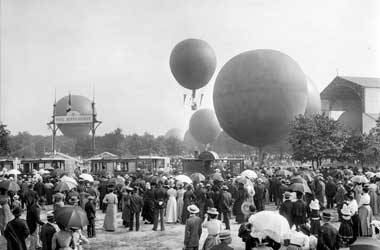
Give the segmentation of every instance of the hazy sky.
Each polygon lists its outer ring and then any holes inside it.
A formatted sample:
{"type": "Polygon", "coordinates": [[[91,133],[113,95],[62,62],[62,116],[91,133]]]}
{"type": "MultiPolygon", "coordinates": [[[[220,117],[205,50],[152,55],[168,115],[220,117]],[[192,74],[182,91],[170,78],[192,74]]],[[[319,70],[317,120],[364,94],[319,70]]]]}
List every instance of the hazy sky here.
{"type": "Polygon", "coordinates": [[[337,72],[341,75],[380,77],[380,1],[374,0],[229,0],[30,0],[1,0],[1,58],[2,106],[3,120],[14,134],[20,131],[28,131],[33,134],[50,134],[46,124],[50,120],[55,88],[58,99],[69,93],[92,96],[92,84],[95,88],[98,116],[103,122],[98,131],[100,135],[119,127],[126,133],[142,133],[146,131],[157,135],[165,133],[169,128],[178,127],[186,131],[191,114],[190,107],[182,104],[183,93],[190,93],[177,84],[170,71],[169,58],[172,48],[179,42],[188,38],[198,38],[207,41],[213,48],[217,57],[217,70],[209,85],[199,91],[205,94],[204,107],[212,107],[212,93],[215,77],[221,68],[230,58],[243,51],[263,48],[279,50],[294,58],[321,90],[336,76],[337,72]]]}

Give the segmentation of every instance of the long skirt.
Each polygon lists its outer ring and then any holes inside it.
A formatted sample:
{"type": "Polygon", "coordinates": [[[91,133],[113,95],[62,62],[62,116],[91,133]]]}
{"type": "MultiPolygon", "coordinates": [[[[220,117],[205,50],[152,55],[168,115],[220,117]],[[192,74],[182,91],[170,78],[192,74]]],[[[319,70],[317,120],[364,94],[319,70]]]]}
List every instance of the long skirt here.
{"type": "Polygon", "coordinates": [[[177,221],[177,201],[175,197],[174,196],[170,196],[168,202],[167,201],[166,214],[166,222],[171,223],[176,223],[177,221]]]}
{"type": "Polygon", "coordinates": [[[149,222],[149,223],[153,223],[154,207],[154,203],[152,199],[145,199],[144,202],[142,213],[142,215],[143,219],[149,222]]]}
{"type": "Polygon", "coordinates": [[[220,244],[219,236],[217,235],[208,235],[206,239],[205,240],[202,250],[208,250],[212,248],[212,247],[217,245],[220,244]]]}
{"type": "Polygon", "coordinates": [[[115,231],[116,229],[116,220],[117,208],[117,204],[108,204],[107,207],[105,216],[104,221],[103,228],[107,231],[115,231]]]}
{"type": "Polygon", "coordinates": [[[179,198],[178,200],[177,198],[177,217],[178,222],[181,222],[182,220],[183,204],[183,199],[179,198]]]}
{"type": "Polygon", "coordinates": [[[0,205],[1,206],[0,211],[0,232],[3,232],[5,230],[6,226],[10,220],[11,221],[13,218],[13,216],[11,212],[10,208],[8,204],[3,204],[5,205],[0,205]]]}

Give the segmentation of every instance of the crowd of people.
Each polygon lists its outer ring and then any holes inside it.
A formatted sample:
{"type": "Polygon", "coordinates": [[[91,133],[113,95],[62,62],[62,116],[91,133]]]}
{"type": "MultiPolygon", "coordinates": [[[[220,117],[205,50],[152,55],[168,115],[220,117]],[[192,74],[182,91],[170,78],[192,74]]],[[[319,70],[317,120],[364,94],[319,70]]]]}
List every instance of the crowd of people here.
{"type": "MultiPolygon", "coordinates": [[[[349,247],[359,237],[372,237],[380,241],[380,222],[374,218],[380,214],[380,177],[373,173],[365,175],[363,171],[346,173],[342,170],[332,169],[313,170],[309,169],[288,169],[264,168],[255,170],[259,178],[243,180],[229,174],[217,172],[201,180],[194,180],[190,183],[183,182],[168,174],[161,174],[154,176],[147,176],[142,173],[131,176],[117,177],[101,176],[92,182],[76,178],[79,184],[69,189],[62,188],[60,178],[47,177],[35,179],[21,175],[17,180],[20,190],[16,191],[0,189],[0,231],[7,240],[9,250],[20,249],[27,250],[59,250],[82,249],[82,245],[89,242],[88,238],[96,237],[95,219],[99,210],[104,213],[103,229],[112,232],[117,229],[117,213],[121,212],[122,224],[130,231],[139,231],[141,227],[140,222],[152,226],[152,230],[165,230],[165,224],[185,224],[184,249],[202,249],[206,250],[231,249],[231,219],[240,225],[238,234],[246,249],[286,249],[291,250],[300,249],[335,250],[349,247]],[[265,210],[268,204],[273,204],[288,222],[290,230],[279,242],[262,232],[256,230],[249,220],[250,216],[265,210]],[[65,227],[55,222],[55,214],[61,208],[66,206],[79,207],[85,212],[87,219],[87,237],[82,235],[80,227],[65,227]],[[53,209],[47,211],[47,221],[43,222],[40,217],[41,210],[46,204],[53,209]],[[207,239],[200,245],[202,227],[207,229],[207,239]],[[254,197],[247,188],[247,182],[254,186],[254,197]],[[26,221],[20,219],[21,214],[26,210],[26,221]],[[293,188],[295,183],[301,184],[302,190],[293,188]],[[213,177],[220,174],[220,178],[213,177]]],[[[11,181],[13,177],[3,177],[11,181]]]]}

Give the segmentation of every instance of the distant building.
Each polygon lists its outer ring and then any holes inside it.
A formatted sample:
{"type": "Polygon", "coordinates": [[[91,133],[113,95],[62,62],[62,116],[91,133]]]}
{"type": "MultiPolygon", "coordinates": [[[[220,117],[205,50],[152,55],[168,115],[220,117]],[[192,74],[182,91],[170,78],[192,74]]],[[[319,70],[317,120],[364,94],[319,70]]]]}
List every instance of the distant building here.
{"type": "Polygon", "coordinates": [[[337,120],[343,124],[358,132],[363,133],[363,132],[367,133],[376,125],[376,121],[380,115],[380,78],[364,77],[354,77],[338,76],[320,93],[322,108],[322,112],[332,118],[332,114],[337,111],[343,112],[337,120]]]}

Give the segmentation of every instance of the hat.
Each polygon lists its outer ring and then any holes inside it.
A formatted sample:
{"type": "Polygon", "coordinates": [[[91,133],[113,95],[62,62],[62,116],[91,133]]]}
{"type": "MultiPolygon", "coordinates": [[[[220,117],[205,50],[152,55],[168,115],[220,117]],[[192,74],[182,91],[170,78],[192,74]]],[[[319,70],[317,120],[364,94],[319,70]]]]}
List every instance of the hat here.
{"type": "Polygon", "coordinates": [[[344,216],[348,216],[349,217],[351,216],[351,212],[348,206],[349,205],[344,204],[341,210],[341,214],[344,216]]]}
{"type": "Polygon", "coordinates": [[[303,233],[295,231],[296,232],[292,232],[292,234],[290,238],[290,244],[298,245],[299,246],[303,246],[304,242],[304,238],[305,238],[303,234],[303,233]]]}
{"type": "Polygon", "coordinates": [[[260,183],[264,181],[260,178],[259,179],[258,177],[257,182],[261,182],[260,183]]]}
{"type": "Polygon", "coordinates": [[[195,205],[191,205],[187,207],[188,212],[192,213],[190,214],[195,214],[199,212],[199,208],[195,205]]]}
{"type": "Polygon", "coordinates": [[[231,239],[231,235],[230,231],[226,230],[219,233],[219,239],[222,240],[226,240],[231,239]]]}
{"type": "Polygon", "coordinates": [[[337,184],[343,184],[343,182],[342,181],[338,181],[337,184]]]}
{"type": "Polygon", "coordinates": [[[223,190],[228,190],[229,189],[228,186],[224,185],[220,188],[223,190]]]}
{"type": "Polygon", "coordinates": [[[89,200],[94,200],[95,198],[95,197],[91,195],[86,198],[89,200]]]}
{"type": "Polygon", "coordinates": [[[207,182],[206,187],[211,187],[211,185],[212,184],[208,183],[207,182]]]}
{"type": "Polygon", "coordinates": [[[19,207],[15,207],[12,212],[15,217],[16,215],[16,217],[21,215],[22,211],[23,210],[19,207]]]}
{"type": "Polygon", "coordinates": [[[54,217],[54,211],[49,211],[46,213],[47,219],[55,218],[54,217]]]}
{"type": "Polygon", "coordinates": [[[19,199],[19,195],[14,195],[13,198],[15,199],[19,199]]]}
{"type": "Polygon", "coordinates": [[[285,199],[289,199],[291,197],[291,193],[287,191],[283,194],[285,199]]]}
{"type": "Polygon", "coordinates": [[[332,218],[332,215],[330,213],[324,212],[322,214],[322,218],[329,220],[333,219],[332,218]]]}
{"type": "Polygon", "coordinates": [[[309,209],[316,210],[320,210],[319,200],[317,199],[311,201],[309,207],[311,208],[309,209]]]}
{"type": "Polygon", "coordinates": [[[210,214],[218,215],[219,213],[216,208],[212,207],[213,208],[208,208],[207,213],[210,214]]]}

